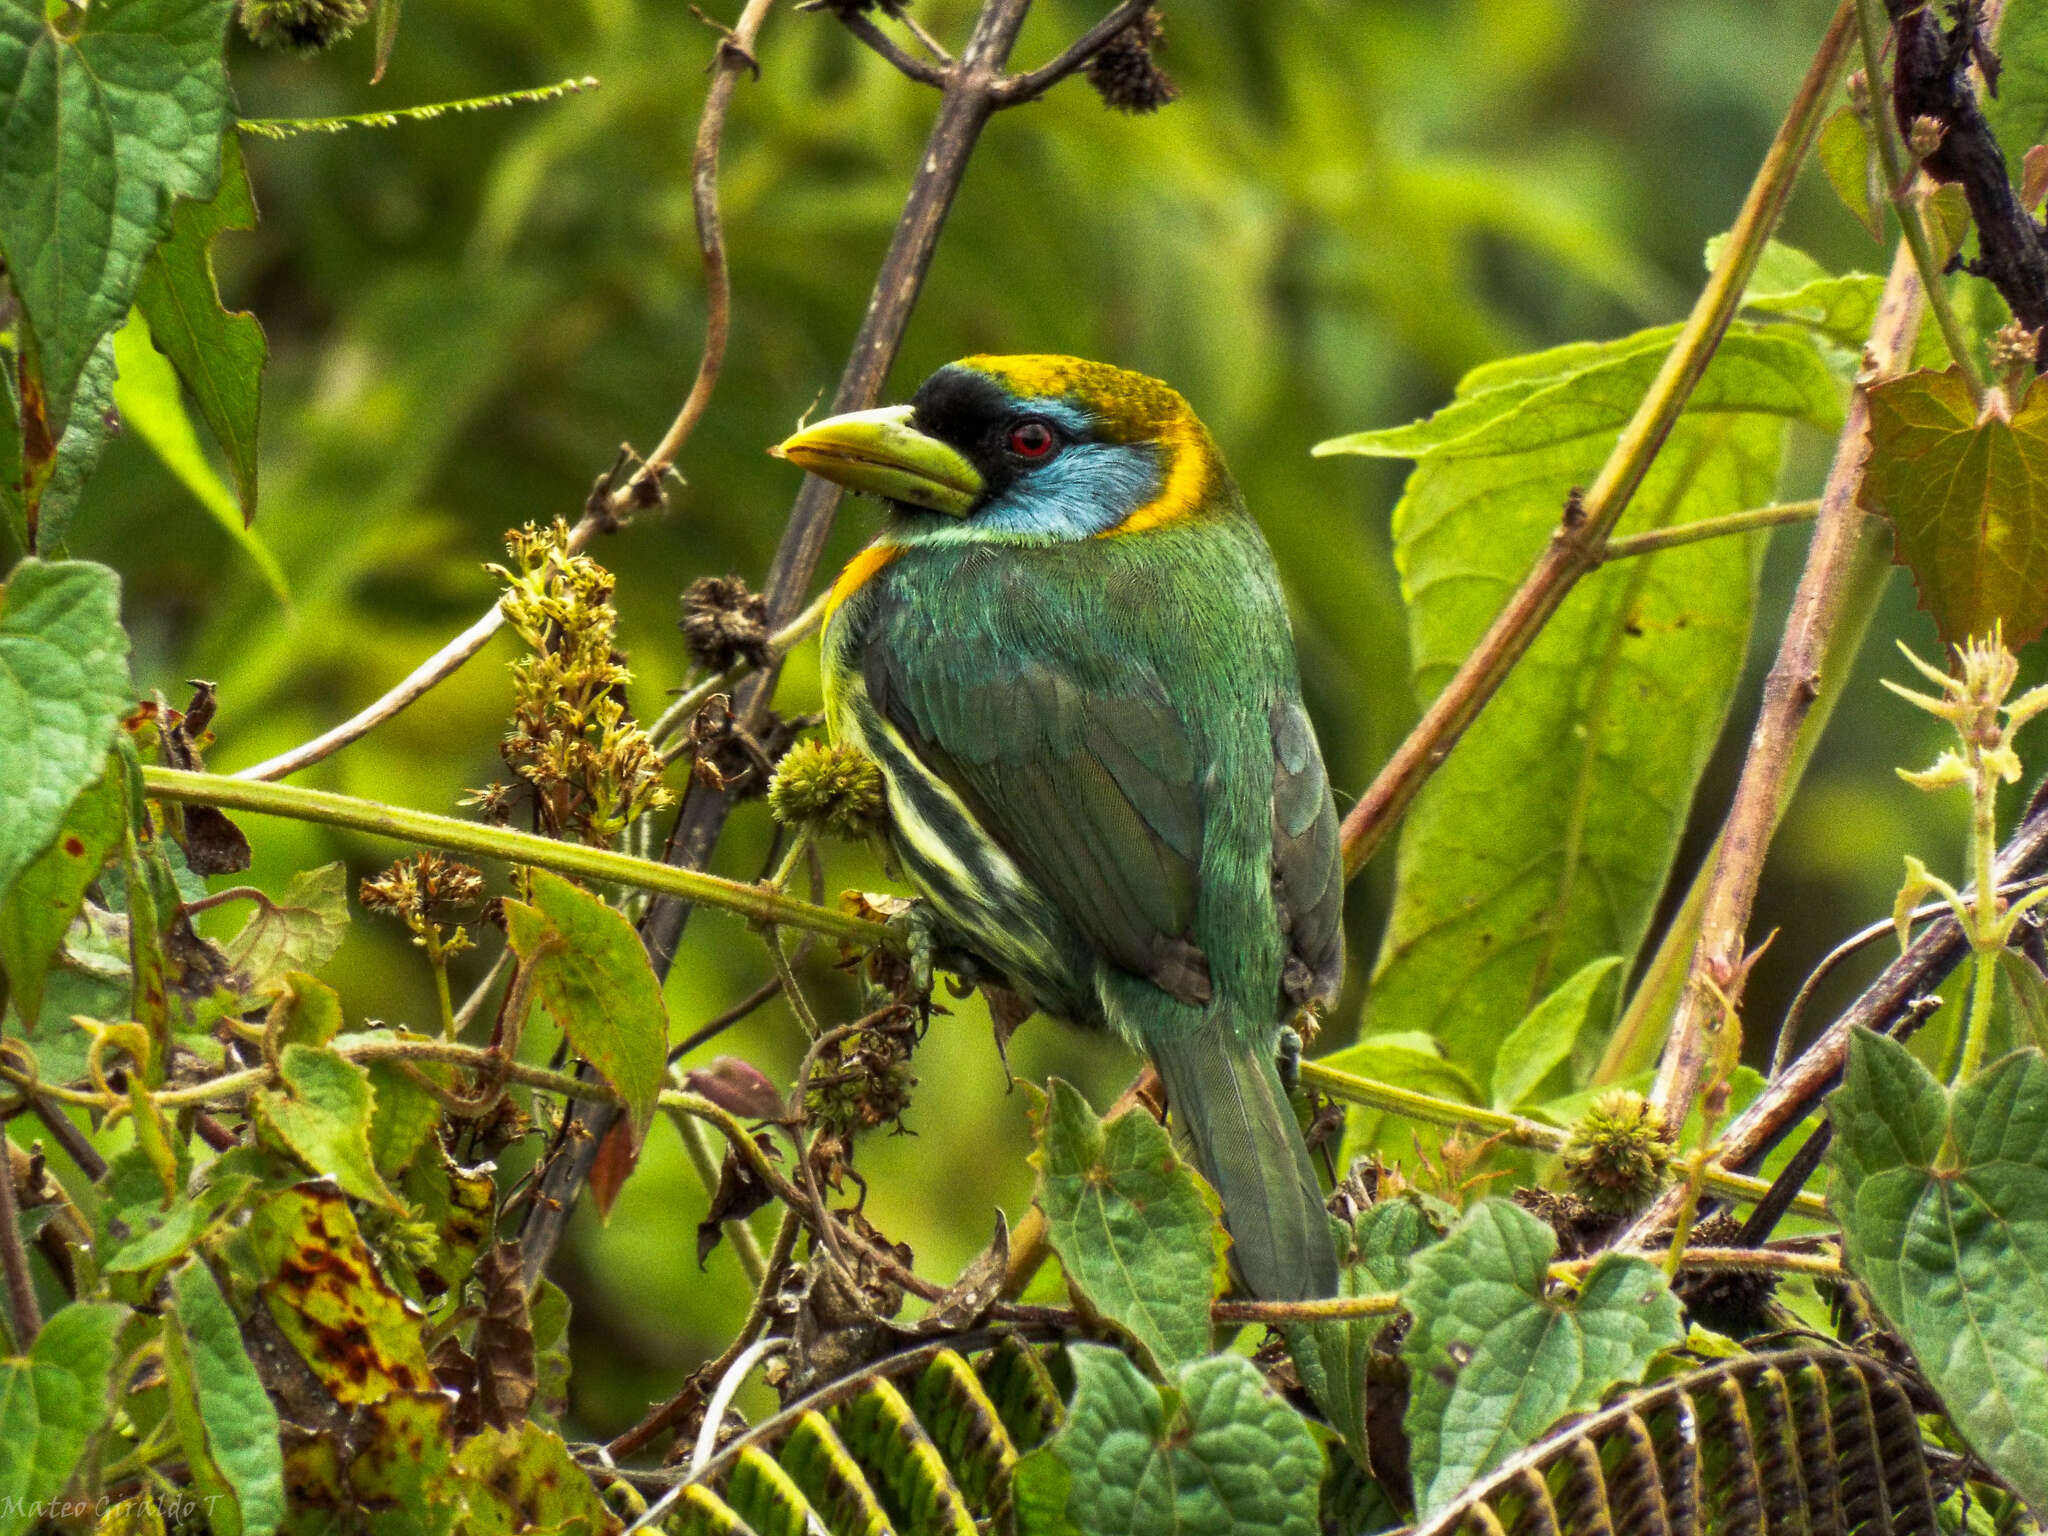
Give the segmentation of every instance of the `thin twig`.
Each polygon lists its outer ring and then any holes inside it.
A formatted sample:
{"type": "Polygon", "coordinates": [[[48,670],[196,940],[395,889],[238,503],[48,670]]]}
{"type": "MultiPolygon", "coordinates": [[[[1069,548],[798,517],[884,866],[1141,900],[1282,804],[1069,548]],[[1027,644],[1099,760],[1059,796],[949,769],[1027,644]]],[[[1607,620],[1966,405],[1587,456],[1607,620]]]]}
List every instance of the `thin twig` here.
{"type": "Polygon", "coordinates": [[[693,150],[691,192],[706,291],[706,326],[703,347],[690,391],[667,431],[618,494],[630,506],[651,506],[660,502],[660,481],[701,422],[723,368],[730,333],[731,287],[719,205],[718,166],[725,124],[739,76],[759,69],[753,56],[757,38],[774,0],[749,0],[736,23],[719,44],[693,150]]]}
{"type": "Polygon", "coordinates": [[[1668,527],[1658,528],[1608,541],[1595,556],[1595,563],[1601,565],[1713,539],[1743,534],[1762,529],[1815,519],[1821,503],[1816,498],[1745,510],[1668,527]]]}
{"type": "MultiPolygon", "coordinates": [[[[715,694],[724,692],[756,670],[751,662],[741,659],[728,668],[686,689],[666,707],[647,732],[667,763],[680,751],[680,733],[694,714],[715,694]]],[[[830,594],[821,592],[803,612],[769,638],[767,649],[770,660],[781,658],[818,628],[830,594]]]]}
{"type": "Polygon", "coordinates": [[[1598,554],[1664,443],[1733,317],[1819,127],[1853,32],[1855,0],[1843,0],[1755,178],[1718,263],[1640,405],[1587,493],[1569,499],[1559,528],[1523,583],[1344,820],[1342,836],[1346,874],[1355,876],[1515,666],[1580,577],[1597,564],[1598,554]]]}
{"type": "Polygon", "coordinates": [[[839,15],[844,28],[878,56],[912,81],[929,86],[944,88],[948,80],[948,72],[945,67],[918,59],[906,52],[868,18],[856,13],[846,12],[839,15]]]}
{"type": "MultiPolygon", "coordinates": [[[[1819,1036],[1731,1122],[1715,1150],[1722,1166],[1737,1169],[1753,1168],[1837,1083],[1852,1032],[1861,1027],[1886,1032],[1915,1013],[1916,1001],[1934,990],[1969,950],[1953,915],[1941,915],[1819,1036]]],[[[1999,885],[2031,881],[2048,872],[2048,785],[2044,785],[1997,861],[1999,885]]],[[[1628,1242],[1669,1223],[1677,1207],[1667,1196],[1654,1203],[1621,1241],[1628,1242]]]]}
{"type": "MultiPolygon", "coordinates": [[[[738,23],[721,42],[698,133],[692,171],[692,191],[706,273],[707,311],[704,350],[689,393],[656,448],[629,478],[601,493],[603,504],[586,512],[570,531],[569,550],[580,552],[598,532],[615,529],[623,517],[661,503],[660,481],[702,418],[723,365],[730,324],[730,294],[717,201],[716,166],[720,138],[738,76],[752,67],[753,44],[773,0],[750,0],[738,23]]],[[[502,606],[498,603],[367,708],[305,744],[237,772],[236,778],[275,780],[288,777],[336,752],[388,721],[448,678],[485,647],[506,622],[502,606]]]]}
{"type": "Polygon", "coordinates": [[[1108,44],[1117,39],[1151,8],[1153,0],[1124,0],[1052,61],[1036,69],[1010,76],[997,87],[997,104],[1007,107],[1034,100],[1063,80],[1084,67],[1108,44]]]}
{"type": "Polygon", "coordinates": [[[610,1456],[618,1458],[637,1454],[656,1438],[688,1415],[702,1395],[697,1383],[700,1378],[721,1378],[766,1322],[769,1298],[789,1261],[801,1223],[794,1209],[785,1208],[774,1242],[745,1319],[724,1352],[695,1373],[683,1390],[647,1414],[641,1421],[605,1446],[610,1456]]]}
{"type": "Polygon", "coordinates": [[[13,1353],[27,1355],[41,1329],[42,1321],[26,1253],[21,1240],[12,1156],[0,1155],[0,1271],[4,1276],[12,1325],[13,1353]]]}
{"type": "Polygon", "coordinates": [[[749,1015],[781,992],[783,984],[779,971],[739,1002],[699,1026],[670,1049],[668,1058],[671,1063],[679,1061],[749,1015]]]}
{"type": "Polygon", "coordinates": [[[1922,288],[1909,252],[1902,248],[1895,256],[1823,494],[1819,518],[1750,741],[1702,909],[1700,934],[1669,1033],[1651,1098],[1668,1125],[1682,1124],[1699,1090],[1710,1051],[1709,1034],[1727,1003],[1739,1008],[1745,976],[1746,934],[1753,902],[1802,722],[1822,690],[1821,669],[1859,541],[1864,515],[1856,503],[1868,453],[1869,385],[1896,372],[1910,356],[1920,319],[1922,288]]]}

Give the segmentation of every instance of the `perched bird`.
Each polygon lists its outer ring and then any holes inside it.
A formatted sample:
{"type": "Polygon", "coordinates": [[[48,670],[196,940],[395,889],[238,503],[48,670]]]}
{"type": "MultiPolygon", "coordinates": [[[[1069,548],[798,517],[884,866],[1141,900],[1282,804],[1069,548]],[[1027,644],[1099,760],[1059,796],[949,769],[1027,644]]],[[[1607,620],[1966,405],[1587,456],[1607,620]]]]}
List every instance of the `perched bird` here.
{"type": "Polygon", "coordinates": [[[1284,1024],[1304,1004],[1334,995],[1342,969],[1340,857],[1334,804],[1301,693],[1293,642],[1270,554],[1209,434],[1178,393],[1153,378],[1060,356],[975,357],[939,369],[906,405],[839,415],[805,428],[771,451],[812,472],[887,500],[889,520],[831,591],[821,650],[830,729],[879,763],[888,789],[894,852],[947,931],[1045,1013],[1113,1030],[1156,1063],[1182,1137],[1221,1198],[1241,1282],[1257,1297],[1283,1300],[1335,1294],[1339,1270],[1319,1187],[1275,1062],[1284,1024]]]}

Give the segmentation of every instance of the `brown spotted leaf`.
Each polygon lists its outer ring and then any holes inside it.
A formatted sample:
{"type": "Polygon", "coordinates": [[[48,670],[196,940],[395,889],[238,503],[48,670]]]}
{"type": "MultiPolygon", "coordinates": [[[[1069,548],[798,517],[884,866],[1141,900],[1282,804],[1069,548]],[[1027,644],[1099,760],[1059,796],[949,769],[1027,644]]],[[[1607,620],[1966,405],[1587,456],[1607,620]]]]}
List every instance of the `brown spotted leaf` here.
{"type": "Polygon", "coordinates": [[[2040,634],[2048,619],[2048,392],[2032,386],[2008,418],[1994,411],[1980,418],[1963,381],[1953,369],[1943,372],[1921,370],[1877,386],[1870,395],[1871,447],[1861,498],[1866,509],[1889,517],[1895,532],[1895,560],[1912,570],[1922,606],[1933,615],[1945,643],[1958,644],[2002,622],[2008,645],[2020,646],[2040,634]]]}
{"type": "Polygon", "coordinates": [[[561,1437],[535,1423],[525,1422],[506,1430],[487,1429],[465,1442],[456,1453],[456,1466],[464,1476],[474,1529],[481,1531],[548,1531],[570,1536],[607,1536],[622,1529],[622,1522],[605,1506],[587,1475],[575,1466],[561,1437]]]}
{"type": "Polygon", "coordinates": [[[475,1346],[483,1422],[497,1428],[508,1428],[527,1418],[536,1390],[535,1342],[519,1247],[513,1242],[498,1242],[476,1268],[483,1294],[483,1314],[478,1323],[475,1346]]]}
{"type": "Polygon", "coordinates": [[[341,1193],[330,1187],[308,1183],[280,1191],[257,1206],[248,1228],[263,1278],[263,1292],[275,1321],[336,1400],[346,1405],[375,1403],[395,1393],[433,1392],[435,1385],[422,1338],[421,1318],[380,1274],[341,1193]]]}

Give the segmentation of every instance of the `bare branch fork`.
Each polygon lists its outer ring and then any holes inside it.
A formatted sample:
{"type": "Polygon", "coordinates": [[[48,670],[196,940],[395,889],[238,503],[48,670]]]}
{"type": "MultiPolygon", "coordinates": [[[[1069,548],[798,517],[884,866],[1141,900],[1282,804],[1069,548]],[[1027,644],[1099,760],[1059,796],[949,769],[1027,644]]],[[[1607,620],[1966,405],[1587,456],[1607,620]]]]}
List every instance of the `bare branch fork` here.
{"type": "MultiPolygon", "coordinates": [[[[1029,0],[985,0],[959,58],[928,65],[913,58],[857,13],[840,15],[858,36],[900,70],[940,90],[939,108],[898,223],[830,406],[835,413],[862,408],[876,401],[903,340],[950,208],[982,130],[996,110],[1033,99],[1076,70],[1148,9],[1150,0],[1126,0],[1052,63],[1026,75],[1005,74],[1007,61],[1029,8],[1029,0]]],[[[530,1280],[543,1271],[617,1112],[604,1104],[584,1102],[565,1123],[562,1138],[540,1179],[520,1240],[524,1272],[530,1280]]],[[[813,584],[840,498],[839,486],[811,475],[798,492],[763,591],[769,628],[778,631],[795,621],[813,584]]],[[[664,854],[667,863],[695,871],[708,863],[738,791],[695,780],[673,826],[664,854]]],[[[692,906],[685,900],[661,899],[651,904],[639,929],[657,973],[665,977],[692,906]]],[[[780,669],[773,660],[738,687],[734,713],[752,730],[764,721],[780,669]]],[[[715,193],[715,182],[699,182],[698,191],[715,193]]]]}

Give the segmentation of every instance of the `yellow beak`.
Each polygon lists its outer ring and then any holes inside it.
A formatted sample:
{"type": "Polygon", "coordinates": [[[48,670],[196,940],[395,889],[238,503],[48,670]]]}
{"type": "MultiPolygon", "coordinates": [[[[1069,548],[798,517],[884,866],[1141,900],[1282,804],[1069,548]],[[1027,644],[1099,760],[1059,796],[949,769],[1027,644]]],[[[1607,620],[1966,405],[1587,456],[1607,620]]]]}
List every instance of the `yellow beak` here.
{"type": "Polygon", "coordinates": [[[816,422],[767,451],[852,490],[955,516],[965,516],[977,502],[983,490],[982,476],[957,449],[910,426],[913,409],[907,404],[849,413],[816,422]]]}

